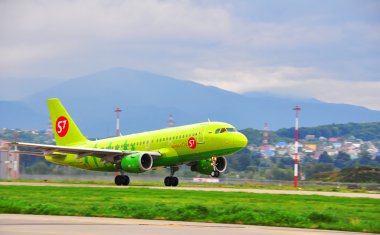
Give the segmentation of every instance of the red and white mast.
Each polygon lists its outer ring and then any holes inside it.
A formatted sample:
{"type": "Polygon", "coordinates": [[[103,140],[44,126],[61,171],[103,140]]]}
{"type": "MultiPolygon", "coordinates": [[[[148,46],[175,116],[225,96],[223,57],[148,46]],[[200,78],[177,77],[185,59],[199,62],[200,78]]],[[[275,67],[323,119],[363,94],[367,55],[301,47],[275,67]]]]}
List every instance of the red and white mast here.
{"type": "Polygon", "coordinates": [[[297,188],[298,186],[298,144],[298,133],[299,135],[298,126],[298,114],[301,109],[300,106],[297,105],[292,109],[296,111],[295,128],[295,144],[294,161],[294,187],[297,188]]]}
{"type": "Polygon", "coordinates": [[[167,127],[169,128],[174,127],[175,123],[174,118],[172,114],[169,114],[169,117],[167,121],[167,127]]]}
{"type": "Polygon", "coordinates": [[[265,123],[264,126],[264,128],[262,132],[262,150],[268,150],[269,148],[269,128],[268,123],[265,123]]]}

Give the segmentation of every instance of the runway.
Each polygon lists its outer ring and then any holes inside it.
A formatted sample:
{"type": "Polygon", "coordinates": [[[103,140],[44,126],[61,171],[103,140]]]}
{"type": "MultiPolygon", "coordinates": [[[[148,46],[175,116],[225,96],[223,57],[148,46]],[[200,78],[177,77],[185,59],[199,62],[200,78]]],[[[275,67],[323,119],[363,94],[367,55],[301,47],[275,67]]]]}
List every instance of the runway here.
{"type": "Polygon", "coordinates": [[[5,185],[14,185],[37,186],[44,186],[67,187],[94,187],[125,188],[144,188],[172,190],[184,190],[207,191],[230,192],[243,192],[250,193],[273,194],[280,194],[303,195],[312,195],[329,196],[344,197],[363,198],[367,198],[380,199],[380,194],[372,193],[352,193],[332,192],[310,191],[283,190],[274,190],[258,189],[236,188],[214,188],[192,187],[169,187],[147,186],[112,186],[108,185],[88,184],[74,184],[52,183],[41,183],[19,182],[0,182],[0,186],[5,185]]]}
{"type": "Polygon", "coordinates": [[[80,235],[78,234],[91,235],[109,234],[116,235],[132,235],[136,234],[141,235],[162,234],[169,235],[177,234],[186,235],[200,234],[214,235],[229,235],[231,234],[238,235],[252,234],[259,235],[326,235],[330,234],[335,235],[341,235],[345,234],[356,235],[363,235],[366,233],[356,233],[341,231],[318,230],[276,227],[256,226],[242,225],[184,222],[172,221],[125,219],[109,218],[62,216],[26,215],[0,214],[0,234],[5,235],[49,234],[60,235],[80,235]]]}

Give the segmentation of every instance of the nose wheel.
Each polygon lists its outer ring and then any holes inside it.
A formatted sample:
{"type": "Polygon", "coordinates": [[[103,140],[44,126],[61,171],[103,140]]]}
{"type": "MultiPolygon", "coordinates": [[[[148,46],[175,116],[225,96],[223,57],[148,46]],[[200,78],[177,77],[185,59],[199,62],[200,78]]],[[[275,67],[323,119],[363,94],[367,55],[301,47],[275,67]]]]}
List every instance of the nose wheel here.
{"type": "Polygon", "coordinates": [[[170,176],[166,177],[164,180],[165,187],[166,186],[173,186],[173,187],[177,186],[179,182],[178,178],[174,176],[174,173],[180,168],[176,167],[171,167],[170,166],[171,172],[170,176]]]}
{"type": "Polygon", "coordinates": [[[216,170],[215,170],[210,173],[211,177],[216,178],[218,178],[220,176],[220,172],[216,170]]]}
{"type": "Polygon", "coordinates": [[[115,184],[119,186],[122,185],[126,186],[127,185],[130,183],[130,178],[126,175],[117,175],[115,178],[115,184]]]}
{"type": "Polygon", "coordinates": [[[212,176],[210,177],[218,178],[220,176],[220,172],[218,171],[216,165],[217,167],[217,157],[213,156],[215,157],[211,157],[211,164],[213,168],[213,172],[212,170],[210,174],[212,176]]]}

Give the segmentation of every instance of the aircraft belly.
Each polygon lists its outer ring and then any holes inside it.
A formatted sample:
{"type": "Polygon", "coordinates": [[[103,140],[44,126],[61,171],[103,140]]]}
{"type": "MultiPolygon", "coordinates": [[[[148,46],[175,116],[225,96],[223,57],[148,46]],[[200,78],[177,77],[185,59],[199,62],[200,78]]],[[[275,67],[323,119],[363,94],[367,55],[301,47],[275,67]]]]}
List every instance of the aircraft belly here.
{"type": "Polygon", "coordinates": [[[103,161],[99,158],[92,156],[88,156],[81,158],[78,159],[76,155],[74,154],[68,154],[64,157],[59,157],[45,156],[45,159],[50,162],[57,164],[83,169],[97,171],[102,171],[111,172],[115,171],[115,169],[111,163],[103,163],[103,161]]]}

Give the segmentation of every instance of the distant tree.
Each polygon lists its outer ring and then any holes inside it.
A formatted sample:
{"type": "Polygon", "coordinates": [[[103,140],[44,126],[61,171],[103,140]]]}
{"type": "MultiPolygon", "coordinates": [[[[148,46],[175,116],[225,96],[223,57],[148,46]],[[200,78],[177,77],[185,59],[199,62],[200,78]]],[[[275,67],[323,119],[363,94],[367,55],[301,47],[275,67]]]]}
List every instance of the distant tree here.
{"type": "Polygon", "coordinates": [[[289,157],[281,157],[278,165],[281,168],[288,168],[294,164],[294,162],[293,158],[289,157]]]}
{"type": "Polygon", "coordinates": [[[359,164],[362,165],[369,165],[371,161],[371,157],[369,153],[368,152],[363,150],[363,152],[362,150],[359,154],[359,164]]]}
{"type": "MultiPolygon", "coordinates": [[[[300,128],[300,137],[303,138],[307,135],[316,135],[317,138],[323,136],[327,138],[334,137],[341,137],[354,136],[365,141],[372,140],[380,139],[380,122],[373,122],[371,123],[359,123],[337,124],[326,125],[314,127],[304,127],[300,128]]],[[[292,138],[294,135],[294,128],[282,128],[275,132],[279,137],[283,137],[292,138]]]]}
{"type": "Polygon", "coordinates": [[[322,153],[319,158],[318,162],[321,163],[333,163],[333,160],[331,156],[326,152],[326,151],[322,153]]]}
{"type": "Polygon", "coordinates": [[[374,160],[375,160],[376,163],[380,164],[380,155],[379,155],[377,156],[376,156],[374,160]]]}
{"type": "Polygon", "coordinates": [[[273,167],[273,168],[266,172],[266,176],[268,179],[277,180],[291,180],[293,177],[292,169],[291,168],[287,169],[281,169],[277,167],[273,167]]]}
{"type": "Polygon", "coordinates": [[[343,168],[347,166],[349,163],[351,159],[350,155],[346,153],[342,152],[339,152],[334,162],[335,167],[339,168],[343,168]]]}
{"type": "Polygon", "coordinates": [[[47,164],[45,163],[47,162],[42,161],[40,162],[38,162],[32,166],[31,167],[31,172],[34,174],[47,174],[51,172],[51,170],[47,164]]]}
{"type": "Polygon", "coordinates": [[[308,163],[310,164],[306,164],[303,168],[304,175],[308,178],[312,177],[313,176],[322,172],[329,172],[334,170],[335,169],[333,164],[331,163],[308,163]]]}

